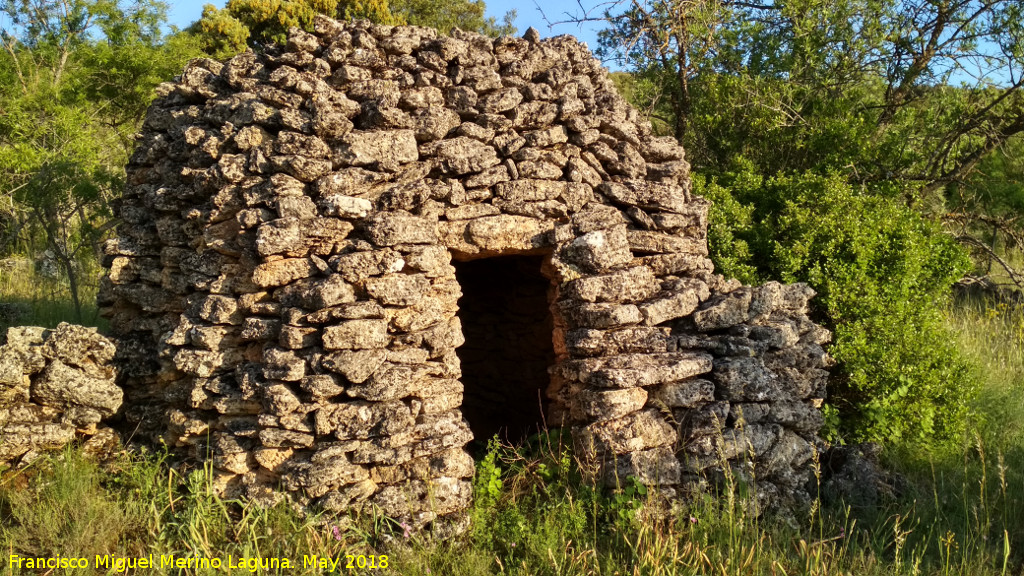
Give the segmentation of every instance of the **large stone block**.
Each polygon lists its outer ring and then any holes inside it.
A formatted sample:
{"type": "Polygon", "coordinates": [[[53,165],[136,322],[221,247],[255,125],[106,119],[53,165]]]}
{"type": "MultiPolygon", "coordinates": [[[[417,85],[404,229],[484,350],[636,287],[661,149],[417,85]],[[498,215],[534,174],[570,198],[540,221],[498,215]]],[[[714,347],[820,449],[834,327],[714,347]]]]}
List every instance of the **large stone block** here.
{"type": "Polygon", "coordinates": [[[392,246],[400,244],[431,244],[437,241],[436,222],[404,212],[395,212],[391,213],[383,212],[370,217],[366,231],[370,240],[379,246],[392,246]]]}
{"type": "Polygon", "coordinates": [[[635,303],[646,300],[652,296],[659,290],[660,286],[652,271],[645,267],[632,267],[627,269],[603,275],[586,276],[570,283],[566,290],[566,296],[586,302],[612,302],[635,303]]]}
{"type": "Polygon", "coordinates": [[[329,350],[349,350],[376,349],[385,347],[389,341],[386,321],[368,319],[366,320],[352,320],[341,322],[335,325],[325,327],[323,334],[323,346],[329,350]]]}
{"type": "Polygon", "coordinates": [[[411,130],[396,130],[388,132],[351,132],[342,139],[343,145],[338,151],[339,159],[353,166],[372,166],[376,165],[387,170],[396,170],[400,165],[417,161],[419,156],[415,133],[411,130]]]}

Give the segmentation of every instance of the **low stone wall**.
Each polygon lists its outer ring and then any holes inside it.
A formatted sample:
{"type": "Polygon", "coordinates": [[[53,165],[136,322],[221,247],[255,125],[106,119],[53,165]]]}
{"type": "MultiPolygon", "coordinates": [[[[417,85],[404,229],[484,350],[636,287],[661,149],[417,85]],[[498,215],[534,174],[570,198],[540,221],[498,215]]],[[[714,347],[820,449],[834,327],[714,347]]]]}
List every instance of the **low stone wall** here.
{"type": "Polygon", "coordinates": [[[676,325],[678,346],[707,350],[714,358],[711,372],[706,376],[714,387],[714,398],[691,412],[675,412],[676,419],[682,422],[683,463],[689,473],[707,467],[719,474],[724,460],[732,463],[732,471],[749,484],[756,480],[760,507],[790,509],[809,505],[814,495],[807,492],[813,484],[812,458],[824,446],[818,435],[824,419],[819,409],[826,395],[827,369],[833,362],[822,347],[831,340],[831,334],[808,318],[808,303],[815,293],[804,284],[784,285],[773,282],[752,288],[733,283],[720,287],[720,294],[706,303],[689,319],[676,325]]]}
{"type": "Polygon", "coordinates": [[[122,391],[115,383],[116,372],[112,364],[115,354],[115,344],[94,329],[63,323],[51,331],[40,327],[20,327],[7,329],[6,341],[0,348],[0,468],[29,461],[43,451],[60,448],[76,440],[84,441],[87,451],[102,450],[118,443],[117,435],[101,422],[117,413],[122,401],[122,391]]]}

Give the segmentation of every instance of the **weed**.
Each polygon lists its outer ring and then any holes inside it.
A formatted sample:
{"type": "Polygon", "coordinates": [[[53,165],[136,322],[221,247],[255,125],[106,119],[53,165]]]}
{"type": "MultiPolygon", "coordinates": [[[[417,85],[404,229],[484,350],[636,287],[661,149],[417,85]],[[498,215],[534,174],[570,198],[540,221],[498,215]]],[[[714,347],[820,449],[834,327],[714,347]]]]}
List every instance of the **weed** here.
{"type": "MultiPolygon", "coordinates": [[[[884,461],[904,478],[899,495],[873,511],[817,502],[793,523],[756,514],[754,470],[722,466],[716,492],[693,493],[669,513],[652,513],[664,503],[660,490],[627,477],[618,491],[607,491],[595,480],[591,463],[576,461],[564,430],[546,432],[515,448],[492,440],[478,462],[469,533],[448,541],[433,540],[428,532],[413,533],[370,509],[339,518],[298,512],[285,503],[268,509],[218,497],[212,468],[182,472],[169,464],[166,453],[131,453],[102,468],[70,450],[40,459],[27,468],[0,476],[0,542],[5,554],[37,555],[200,556],[293,559],[289,574],[326,574],[318,565],[303,566],[304,557],[343,559],[349,554],[388,555],[387,573],[405,575],[642,575],[646,576],[737,575],[808,576],[1021,575],[1024,560],[1024,454],[1024,310],[970,303],[946,315],[963,351],[977,360],[985,387],[972,409],[971,430],[959,444],[925,447],[909,442],[889,444],[884,461]]],[[[3,574],[31,573],[8,565],[0,568],[3,574]]],[[[216,573],[187,568],[182,574],[216,573]]]]}

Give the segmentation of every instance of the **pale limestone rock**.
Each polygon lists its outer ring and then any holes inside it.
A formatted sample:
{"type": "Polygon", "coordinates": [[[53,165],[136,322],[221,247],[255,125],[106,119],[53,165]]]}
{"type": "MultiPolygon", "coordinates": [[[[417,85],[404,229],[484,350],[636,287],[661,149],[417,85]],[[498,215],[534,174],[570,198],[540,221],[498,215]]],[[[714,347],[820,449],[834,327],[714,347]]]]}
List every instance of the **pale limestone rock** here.
{"type": "Polygon", "coordinates": [[[652,389],[651,402],[656,405],[660,404],[670,408],[689,408],[704,402],[709,402],[714,400],[715,385],[707,380],[697,379],[674,382],[669,382],[652,389]]]}
{"type": "Polygon", "coordinates": [[[402,164],[414,162],[419,158],[415,135],[412,130],[397,130],[390,132],[351,132],[343,138],[343,145],[339,150],[340,158],[354,166],[367,166],[378,165],[385,169],[392,170],[396,169],[402,164]]]}
{"type": "Polygon", "coordinates": [[[584,277],[571,283],[567,290],[570,295],[585,302],[638,302],[648,299],[660,288],[655,276],[651,270],[645,267],[633,267],[627,269],[607,274],[584,277]]]}
{"type": "Polygon", "coordinates": [[[321,205],[324,209],[324,213],[329,216],[336,216],[342,218],[364,218],[373,210],[373,203],[364,198],[358,198],[341,194],[335,194],[326,197],[321,200],[321,205]]]}
{"type": "Polygon", "coordinates": [[[323,338],[323,346],[329,350],[354,350],[383,348],[389,341],[386,322],[379,320],[349,320],[333,326],[328,326],[324,329],[323,338]]]}
{"type": "Polygon", "coordinates": [[[0,466],[25,465],[44,451],[59,449],[76,439],[83,440],[87,453],[101,459],[112,457],[119,443],[117,435],[100,423],[102,419],[112,416],[122,407],[123,391],[115,382],[117,371],[113,364],[116,354],[115,343],[97,333],[96,329],[62,323],[55,329],[49,330],[37,327],[18,327],[7,329],[6,343],[0,346],[0,466]]]}
{"type": "Polygon", "coordinates": [[[356,384],[362,383],[380,367],[388,357],[388,351],[381,349],[374,350],[358,350],[334,353],[326,356],[321,362],[324,367],[343,376],[350,382],[356,384]]]}
{"type": "Polygon", "coordinates": [[[380,213],[370,217],[367,229],[367,233],[370,240],[379,246],[393,246],[399,244],[432,244],[437,240],[436,223],[424,218],[401,212],[392,213],[380,213]]]}
{"type": "Polygon", "coordinates": [[[385,305],[392,305],[409,306],[414,305],[425,296],[430,286],[429,282],[424,276],[403,274],[391,274],[367,279],[364,287],[368,295],[385,305]]]}
{"type": "Polygon", "coordinates": [[[601,421],[620,417],[634,412],[643,407],[647,400],[649,394],[642,388],[629,388],[625,389],[584,389],[577,392],[574,396],[572,409],[575,417],[580,419],[601,421]]]}

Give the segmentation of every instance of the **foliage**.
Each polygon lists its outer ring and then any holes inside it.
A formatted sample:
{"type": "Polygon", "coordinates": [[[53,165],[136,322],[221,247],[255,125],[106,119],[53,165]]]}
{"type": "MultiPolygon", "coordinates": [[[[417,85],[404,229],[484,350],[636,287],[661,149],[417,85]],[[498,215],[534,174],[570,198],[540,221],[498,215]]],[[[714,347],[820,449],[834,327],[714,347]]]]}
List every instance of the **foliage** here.
{"type": "Polygon", "coordinates": [[[202,17],[189,28],[207,52],[218,57],[227,57],[242,51],[248,46],[259,48],[275,43],[282,44],[286,41],[288,28],[295,27],[311,30],[314,16],[320,14],[347,20],[366,19],[379,24],[390,25],[410,24],[433,27],[446,34],[456,28],[495,36],[514,33],[515,29],[511,23],[515,16],[515,10],[506,14],[500,26],[493,17],[485,17],[485,3],[480,0],[230,0],[222,10],[208,4],[204,6],[202,17]]]}
{"type": "Polygon", "coordinates": [[[610,509],[618,523],[627,525],[637,520],[637,515],[648,501],[648,488],[632,475],[626,478],[625,486],[611,495],[610,509]]]}
{"type": "Polygon", "coordinates": [[[483,0],[393,0],[391,6],[393,12],[401,17],[409,24],[437,28],[442,34],[448,34],[454,29],[458,29],[476,32],[493,37],[516,34],[516,27],[512,24],[516,17],[516,11],[512,10],[504,14],[500,25],[494,17],[485,17],[486,6],[483,0]]]}
{"type": "Polygon", "coordinates": [[[610,27],[601,34],[601,54],[632,70],[627,95],[647,112],[656,130],[673,133],[682,143],[699,178],[696,186],[715,200],[709,237],[717,269],[746,282],[797,279],[809,281],[822,295],[814,305],[837,334],[833,354],[840,363],[830,388],[839,395],[829,409],[830,422],[840,416],[845,430],[855,436],[875,438],[914,434],[950,438],[963,426],[964,402],[973,394],[965,366],[937,325],[942,295],[968,268],[950,238],[1005,267],[1011,280],[1023,280],[999,249],[1024,251],[1013,201],[1020,188],[993,183],[1000,170],[1012,170],[1012,151],[1024,130],[1024,25],[1016,0],[648,0],[612,4],[604,14],[610,27]]]}
{"type": "MultiPolygon", "coordinates": [[[[79,287],[80,309],[76,311],[66,279],[60,275],[52,274],[53,270],[37,264],[28,258],[20,257],[0,258],[0,340],[9,327],[27,325],[54,328],[62,322],[76,323],[80,312],[82,325],[99,327],[102,332],[105,328],[105,322],[100,318],[96,300],[97,283],[85,282],[79,287]]],[[[87,268],[85,272],[93,272],[87,268]]]]}
{"type": "Polygon", "coordinates": [[[191,30],[198,38],[207,52],[218,57],[228,57],[243,51],[248,44],[256,47],[265,46],[275,43],[282,44],[286,41],[288,29],[294,27],[312,30],[314,16],[322,14],[349,19],[365,18],[377,23],[390,25],[403,24],[405,20],[392,14],[387,0],[355,0],[343,2],[339,0],[229,0],[222,10],[208,4],[204,6],[201,18],[191,26],[191,30]]]}
{"type": "Polygon", "coordinates": [[[1018,255],[1024,253],[1021,225],[1010,213],[992,214],[994,198],[1011,192],[1005,187],[985,185],[1000,175],[999,159],[1019,156],[1024,123],[1024,23],[1021,3],[1013,0],[771,0],[757,3],[737,0],[647,0],[627,5],[613,2],[605,14],[610,26],[601,36],[601,54],[616,60],[635,75],[631,94],[660,130],[674,133],[683,143],[695,170],[711,176],[727,171],[739,157],[753,163],[759,174],[814,172],[839,175],[878,194],[902,193],[907,203],[942,224],[985,263],[996,260],[1019,287],[1024,287],[1024,278],[993,244],[993,236],[1000,236],[1003,247],[1018,255]]]}
{"type": "MultiPolygon", "coordinates": [[[[96,555],[133,558],[154,554],[159,567],[160,556],[220,558],[226,567],[229,554],[237,564],[249,558],[289,558],[301,568],[303,553],[336,558],[345,554],[368,552],[357,531],[342,531],[317,517],[301,517],[285,505],[264,508],[221,499],[213,491],[212,472],[206,468],[182,473],[168,466],[167,456],[149,453],[123,454],[113,463],[101,468],[77,450],[72,449],[36,460],[30,467],[16,472],[8,471],[0,482],[0,541],[6,549],[23,557],[87,557],[93,568],[96,555]]],[[[184,573],[197,574],[213,573],[193,569],[184,573]]],[[[10,564],[6,573],[19,574],[10,564]]],[[[85,573],[104,573],[99,568],[85,573]]],[[[315,573],[307,569],[296,573],[315,573]]],[[[76,570],[55,571],[68,574],[76,570]]]]}
{"type": "Polygon", "coordinates": [[[1020,217],[1024,209],[1024,137],[1018,136],[1008,141],[994,153],[981,160],[977,170],[963,181],[949,187],[946,200],[949,210],[944,218],[952,231],[975,255],[976,268],[975,273],[986,276],[998,283],[1019,289],[1024,288],[1024,276],[1020,271],[1020,259],[1024,251],[1024,221],[1020,217]]]}
{"type": "Polygon", "coordinates": [[[1020,3],[1013,0],[782,0],[750,3],[733,0],[648,0],[606,13],[611,27],[600,35],[603,55],[617,59],[639,77],[641,104],[682,140],[696,169],[717,172],[727,168],[738,154],[753,162],[764,175],[782,171],[838,171],[856,183],[895,183],[914,200],[927,201],[947,184],[969,175],[984,157],[1024,129],[1024,25],[1020,3]]]}
{"type": "Polygon", "coordinates": [[[99,469],[78,452],[68,451],[65,456],[68,461],[52,468],[49,480],[34,491],[25,490],[8,492],[3,499],[9,511],[5,524],[11,527],[3,535],[18,542],[23,554],[34,557],[49,556],[79,557],[84,550],[95,550],[98,555],[111,552],[110,544],[116,544],[119,527],[130,523],[129,515],[111,496],[100,489],[99,469]]]}
{"type": "Polygon", "coordinates": [[[830,404],[841,420],[841,432],[851,440],[903,438],[947,440],[959,437],[976,385],[967,362],[953,344],[940,313],[949,300],[949,287],[970,265],[962,249],[936,225],[893,198],[870,193],[845,181],[842,177],[808,174],[761,178],[748,165],[714,180],[697,179],[695,191],[714,201],[710,221],[713,257],[723,273],[754,281],[773,277],[786,282],[808,282],[818,293],[816,301],[824,322],[835,332],[831,355],[839,362],[830,385],[830,404]]]}
{"type": "MultiPolygon", "coordinates": [[[[717,271],[727,277],[735,278],[749,285],[755,285],[761,281],[751,248],[746,238],[754,238],[754,217],[755,207],[751,204],[744,204],[737,200],[719,181],[713,179],[710,183],[703,175],[693,174],[693,191],[713,202],[708,214],[708,246],[717,271]]],[[[764,179],[747,171],[740,171],[729,176],[732,184],[744,189],[756,188],[764,179]]]]}
{"type": "Polygon", "coordinates": [[[225,59],[245,50],[253,34],[248,26],[237,17],[231,14],[227,8],[219,9],[210,3],[203,6],[201,18],[190,26],[188,31],[195,36],[205,52],[219,59],[225,59]]]}
{"type": "Polygon", "coordinates": [[[501,449],[497,436],[488,440],[486,455],[478,462],[476,474],[473,480],[473,492],[475,504],[471,516],[471,528],[475,538],[482,542],[487,540],[489,536],[488,527],[488,516],[492,513],[502,493],[504,486],[502,480],[502,468],[499,461],[499,453],[501,449]]]}
{"type": "Polygon", "coordinates": [[[1024,306],[984,296],[960,297],[955,305],[946,313],[947,321],[956,337],[956,342],[961,350],[975,361],[980,378],[984,383],[972,415],[972,424],[986,443],[1000,450],[1008,451],[1024,445],[1024,371],[1024,306]]]}
{"type": "Polygon", "coordinates": [[[65,3],[5,2],[2,13],[12,25],[0,31],[0,111],[0,199],[2,228],[7,231],[0,254],[22,253],[41,254],[56,262],[68,283],[79,322],[82,318],[79,293],[84,273],[95,267],[99,245],[112,219],[109,204],[121,187],[124,166],[138,126],[159,82],[172,76],[197,50],[187,37],[166,38],[160,29],[166,21],[166,5],[148,0],[138,0],[124,7],[110,0],[81,0],[65,3]]]}

